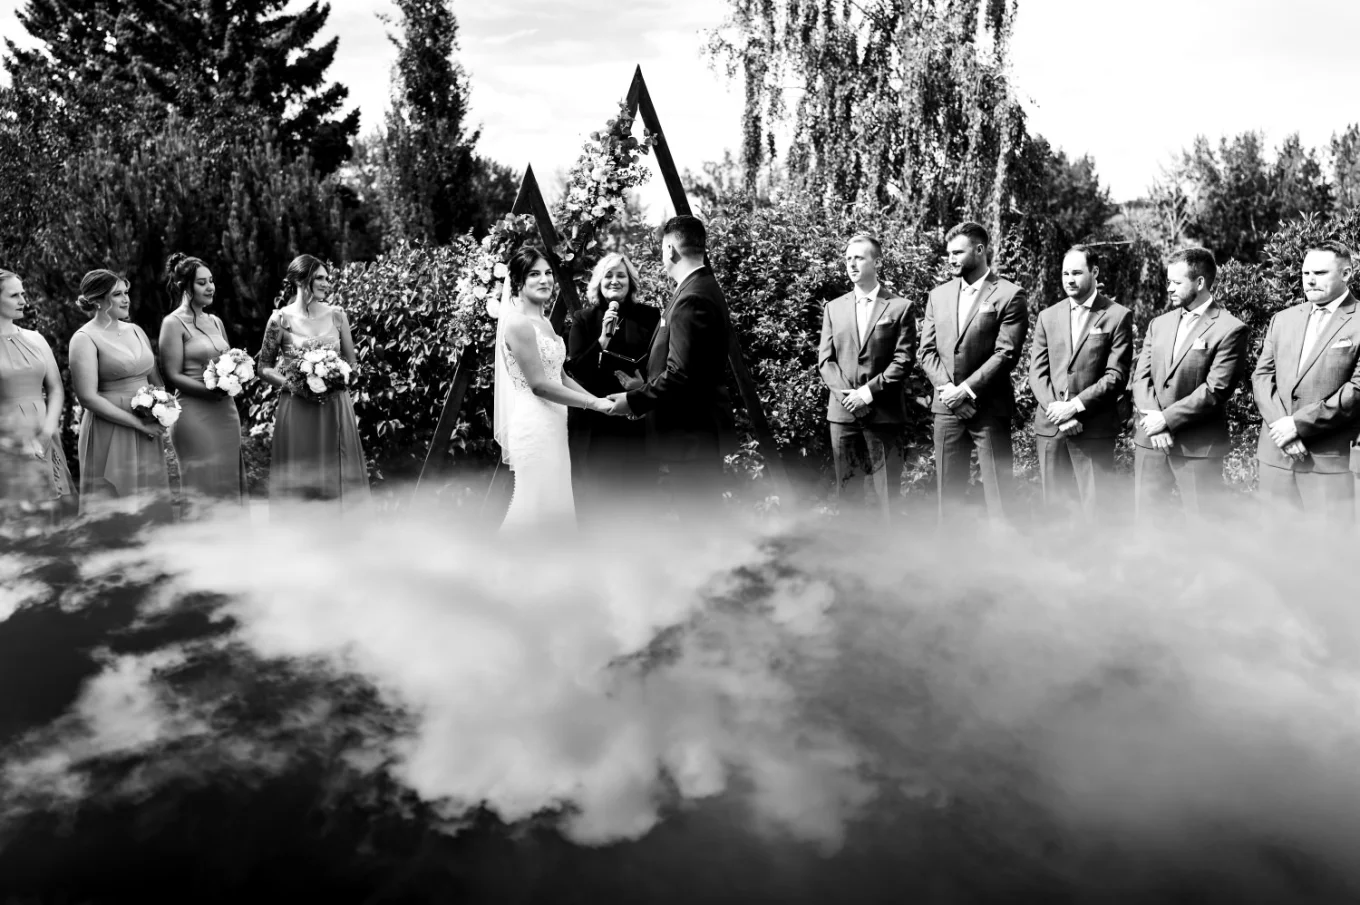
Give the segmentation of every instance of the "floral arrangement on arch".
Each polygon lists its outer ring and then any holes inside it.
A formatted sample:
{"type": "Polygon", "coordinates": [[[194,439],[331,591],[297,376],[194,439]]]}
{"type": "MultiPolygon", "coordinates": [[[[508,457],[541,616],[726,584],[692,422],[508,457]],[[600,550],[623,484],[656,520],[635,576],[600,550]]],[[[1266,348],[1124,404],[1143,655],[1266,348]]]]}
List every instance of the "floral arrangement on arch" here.
{"type": "Polygon", "coordinates": [[[632,135],[635,119],[623,101],[617,116],[608,121],[604,129],[591,133],[578,160],[570,169],[564,194],[553,214],[561,238],[555,249],[567,273],[573,278],[584,277],[592,263],[589,259],[599,246],[597,236],[625,210],[625,190],[644,184],[650,179],[651,171],[643,158],[655,144],[656,137],[644,126],[641,140],[632,135]]]}
{"type": "Polygon", "coordinates": [[[456,307],[454,322],[455,332],[466,341],[473,341],[488,347],[494,336],[494,320],[504,280],[508,278],[507,264],[514,251],[527,241],[538,240],[538,232],[534,217],[527,215],[507,215],[495,224],[465,261],[455,287],[456,307]]]}

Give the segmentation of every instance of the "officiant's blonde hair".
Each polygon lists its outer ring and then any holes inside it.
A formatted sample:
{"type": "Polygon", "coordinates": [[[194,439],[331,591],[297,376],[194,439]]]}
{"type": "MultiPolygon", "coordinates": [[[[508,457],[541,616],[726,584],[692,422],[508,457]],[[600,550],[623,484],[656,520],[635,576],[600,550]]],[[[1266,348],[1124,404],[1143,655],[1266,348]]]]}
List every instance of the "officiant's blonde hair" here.
{"type": "Polygon", "coordinates": [[[630,303],[635,301],[640,287],[640,278],[637,268],[626,255],[620,252],[612,252],[603,256],[594,269],[586,291],[586,304],[592,303],[603,307],[607,304],[602,297],[601,285],[606,273],[617,264],[622,264],[628,276],[629,286],[624,301],[630,303]]]}

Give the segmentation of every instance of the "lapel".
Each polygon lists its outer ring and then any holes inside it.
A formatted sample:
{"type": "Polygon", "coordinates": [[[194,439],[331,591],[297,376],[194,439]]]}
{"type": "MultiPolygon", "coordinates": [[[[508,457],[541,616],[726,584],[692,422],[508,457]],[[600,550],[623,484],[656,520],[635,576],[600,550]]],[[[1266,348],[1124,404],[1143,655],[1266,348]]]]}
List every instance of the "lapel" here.
{"type": "MultiPolygon", "coordinates": [[[[1075,338],[1069,361],[1069,366],[1076,358],[1094,328],[1098,327],[1101,323],[1110,304],[1103,296],[1097,295],[1093,301],[1082,336],[1075,338]]],[[[1071,313],[1069,301],[1068,306],[1068,328],[1066,332],[1070,333],[1071,313]]]]}
{"type": "Polygon", "coordinates": [[[1176,353],[1174,347],[1176,330],[1171,331],[1171,339],[1174,357],[1168,371],[1168,378],[1174,372],[1189,351],[1193,348],[1195,341],[1201,337],[1212,325],[1221,310],[1215,300],[1205,310],[1180,350],[1176,353]]]}
{"type": "Polygon", "coordinates": [[[707,270],[707,266],[702,266],[689,273],[682,282],[678,284],[669,303],[663,311],[662,315],[652,333],[649,347],[656,339],[661,330],[665,327],[674,303],[686,287],[703,271],[707,270]]]}
{"type": "MultiPolygon", "coordinates": [[[[887,305],[884,295],[884,291],[881,281],[875,292],[875,298],[870,310],[863,336],[859,338],[859,354],[863,356],[867,348],[867,343],[874,327],[882,315],[887,305]]],[[[852,290],[850,302],[853,311],[856,301],[852,290]]]]}
{"type": "MultiPolygon", "coordinates": [[[[1335,311],[1309,354],[1308,360],[1302,363],[1290,386],[1292,391],[1330,345],[1337,334],[1351,317],[1355,308],[1355,300],[1348,297],[1335,311]]],[[[1302,309],[1304,316],[1297,331],[1299,338],[1299,350],[1306,335],[1307,323],[1311,310],[1306,307],[1302,309]]]]}
{"type": "MultiPolygon", "coordinates": [[[[969,313],[968,319],[959,329],[958,339],[960,342],[964,334],[973,322],[991,294],[995,291],[997,280],[995,273],[989,272],[977,294],[969,313]]],[[[960,279],[960,294],[963,290],[962,277],[960,279]]],[[[954,309],[957,313],[957,303],[954,309]]]]}
{"type": "Polygon", "coordinates": [[[961,280],[955,280],[948,284],[944,284],[938,291],[943,303],[936,312],[937,328],[937,346],[942,356],[948,350],[950,357],[948,366],[952,374],[952,354],[958,344],[959,334],[957,317],[959,296],[963,285],[961,280]]]}

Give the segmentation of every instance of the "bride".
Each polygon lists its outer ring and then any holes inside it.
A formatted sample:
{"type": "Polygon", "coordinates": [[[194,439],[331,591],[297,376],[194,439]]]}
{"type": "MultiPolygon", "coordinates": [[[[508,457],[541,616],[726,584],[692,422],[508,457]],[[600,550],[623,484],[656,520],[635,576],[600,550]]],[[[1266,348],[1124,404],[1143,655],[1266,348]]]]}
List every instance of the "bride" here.
{"type": "Polygon", "coordinates": [[[536,526],[559,521],[573,522],[575,517],[572,488],[566,412],[568,405],[609,414],[613,408],[609,400],[591,395],[564,373],[565,345],[543,314],[556,286],[552,268],[540,250],[525,245],[512,256],[498,310],[493,411],[494,437],[502,450],[502,461],[514,472],[514,486],[510,508],[501,527],[536,526]]]}

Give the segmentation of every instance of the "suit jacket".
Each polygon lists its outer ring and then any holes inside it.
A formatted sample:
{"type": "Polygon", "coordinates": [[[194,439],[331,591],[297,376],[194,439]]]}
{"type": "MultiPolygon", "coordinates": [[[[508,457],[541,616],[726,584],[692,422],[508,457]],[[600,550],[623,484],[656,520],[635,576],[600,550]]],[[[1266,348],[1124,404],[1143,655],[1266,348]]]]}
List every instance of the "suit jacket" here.
{"type": "Polygon", "coordinates": [[[1351,444],[1360,432],[1360,318],[1356,317],[1357,302],[1349,295],[1337,308],[1305,361],[1299,361],[1313,303],[1307,301],[1279,312],[1272,317],[1252,379],[1255,400],[1264,420],[1258,443],[1258,459],[1263,464],[1300,471],[1339,474],[1350,469],[1351,444]],[[1299,462],[1285,455],[1270,437],[1269,424],[1288,415],[1293,417],[1299,436],[1311,454],[1299,462]]]}
{"type": "MultiPolygon", "coordinates": [[[[1173,349],[1182,311],[1178,307],[1155,318],[1150,325],[1141,350],[1133,384],[1134,404],[1138,412],[1153,410],[1162,411],[1173,438],[1170,454],[1193,458],[1224,457],[1231,449],[1226,404],[1244,369],[1249,333],[1247,326],[1214,301],[1206,308],[1180,353],[1173,358],[1173,349]]],[[[1154,448],[1139,421],[1134,434],[1135,445],[1154,448]]]]}
{"type": "Polygon", "coordinates": [[[819,367],[822,380],[831,389],[826,419],[835,423],[854,423],[857,419],[842,406],[840,390],[869,386],[872,401],[867,413],[858,419],[870,424],[898,424],[906,421],[905,380],[914,357],[916,331],[910,303],[880,283],[870,313],[865,338],[861,342],[857,324],[856,297],[853,291],[830,301],[824,307],[819,353],[819,367]]]}
{"type": "Polygon", "coordinates": [[[1118,403],[1127,386],[1133,365],[1132,311],[1098,294],[1092,303],[1084,334],[1074,342],[1071,333],[1071,302],[1065,299],[1048,307],[1038,315],[1032,340],[1029,383],[1038,403],[1034,423],[1035,434],[1054,437],[1060,430],[1043,413],[1053,401],[1079,399],[1086,409],[1075,416],[1083,426],[1082,437],[1117,438],[1123,425],[1118,403]]]}
{"type": "Polygon", "coordinates": [[[989,271],[971,309],[967,322],[960,326],[958,322],[958,302],[965,283],[959,278],[931,289],[926,305],[919,352],[920,366],[934,387],[931,410],[939,415],[953,412],[940,398],[940,388],[950,383],[957,386],[966,383],[976,396],[978,414],[1009,418],[1014,410],[1014,390],[1009,377],[1019,358],[1028,330],[1028,317],[1023,288],[989,271]]]}
{"type": "Polygon", "coordinates": [[[710,267],[703,266],[688,275],[680,285],[652,335],[647,366],[647,384],[626,394],[627,402],[634,413],[651,415],[650,434],[655,442],[654,453],[663,459],[685,461],[713,454],[720,448],[723,434],[732,427],[731,404],[725,385],[731,330],[726,300],[710,267]]]}

